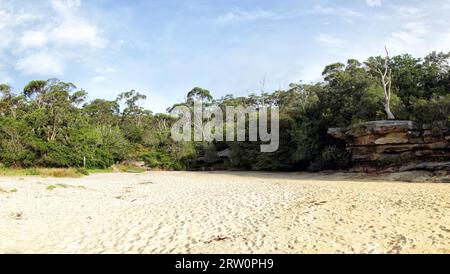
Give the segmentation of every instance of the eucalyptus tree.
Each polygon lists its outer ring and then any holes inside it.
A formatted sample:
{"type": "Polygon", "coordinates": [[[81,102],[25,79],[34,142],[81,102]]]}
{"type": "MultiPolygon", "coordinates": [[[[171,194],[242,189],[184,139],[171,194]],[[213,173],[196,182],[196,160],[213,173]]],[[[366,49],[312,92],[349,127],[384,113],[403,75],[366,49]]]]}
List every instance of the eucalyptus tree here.
{"type": "Polygon", "coordinates": [[[392,88],[392,83],[393,85],[392,78],[393,80],[392,74],[392,70],[390,67],[390,63],[391,59],[387,47],[385,47],[386,56],[383,58],[380,57],[376,58],[372,58],[366,63],[370,69],[374,71],[379,75],[382,86],[384,93],[384,109],[386,113],[388,120],[394,120],[396,119],[394,115],[391,110],[392,88]]]}

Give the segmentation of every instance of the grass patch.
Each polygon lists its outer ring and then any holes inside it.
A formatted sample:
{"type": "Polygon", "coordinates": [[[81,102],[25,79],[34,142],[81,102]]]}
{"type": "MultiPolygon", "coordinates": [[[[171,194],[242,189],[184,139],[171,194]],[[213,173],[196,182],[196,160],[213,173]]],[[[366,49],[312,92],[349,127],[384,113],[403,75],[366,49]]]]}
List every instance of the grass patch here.
{"type": "Polygon", "coordinates": [[[69,188],[69,186],[65,184],[58,184],[54,185],[51,185],[47,187],[48,188],[46,189],[51,191],[58,188],[69,188]]]}
{"type": "Polygon", "coordinates": [[[87,176],[90,174],[89,170],[84,168],[77,168],[76,171],[77,173],[87,176]]]}
{"type": "Polygon", "coordinates": [[[85,174],[80,173],[78,170],[78,169],[73,168],[69,168],[67,169],[39,169],[39,175],[41,176],[48,177],[65,178],[69,177],[70,178],[76,178],[81,177],[85,174]]]}
{"type": "Polygon", "coordinates": [[[19,191],[15,188],[8,191],[8,190],[1,188],[0,189],[0,193],[15,193],[19,191]]]}
{"type": "Polygon", "coordinates": [[[138,167],[129,165],[118,164],[120,165],[116,165],[115,168],[121,172],[130,173],[144,173],[146,170],[143,168],[138,167]]]}
{"type": "Polygon", "coordinates": [[[89,175],[91,171],[86,169],[80,168],[14,168],[0,167],[0,176],[18,177],[21,176],[41,176],[46,177],[67,178],[76,178],[89,175]]]}
{"type": "Polygon", "coordinates": [[[46,188],[46,189],[51,191],[56,189],[59,188],[65,189],[69,188],[82,189],[86,189],[86,187],[84,186],[72,186],[64,184],[60,184],[62,183],[59,184],[51,185],[46,188]]]}
{"type": "Polygon", "coordinates": [[[62,178],[77,178],[94,174],[111,173],[116,171],[128,173],[142,173],[146,171],[145,169],[129,165],[116,165],[113,167],[102,169],[95,169],[73,168],[16,168],[0,167],[0,176],[16,177],[35,176],[49,177],[62,178]]]}
{"type": "Polygon", "coordinates": [[[22,176],[39,175],[37,174],[36,173],[36,169],[20,169],[10,168],[0,167],[0,176],[22,176]]]}
{"type": "Polygon", "coordinates": [[[34,168],[28,168],[30,169],[25,169],[23,170],[24,174],[24,175],[29,176],[36,176],[40,175],[40,171],[38,169],[34,168]]]}
{"type": "Polygon", "coordinates": [[[89,174],[97,174],[106,173],[110,173],[114,172],[114,169],[111,167],[103,169],[89,169],[87,170],[89,174]]]}

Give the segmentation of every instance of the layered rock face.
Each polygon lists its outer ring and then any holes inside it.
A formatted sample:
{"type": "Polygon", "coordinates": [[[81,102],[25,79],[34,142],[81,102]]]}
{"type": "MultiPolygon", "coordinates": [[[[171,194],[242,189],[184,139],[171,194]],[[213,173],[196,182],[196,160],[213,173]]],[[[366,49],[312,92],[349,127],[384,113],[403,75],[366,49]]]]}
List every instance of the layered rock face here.
{"type": "Polygon", "coordinates": [[[412,121],[374,121],[351,126],[347,128],[335,128],[329,129],[329,134],[339,139],[345,140],[348,149],[352,156],[352,160],[354,164],[395,164],[404,165],[410,163],[416,163],[424,165],[427,162],[440,162],[450,160],[450,131],[438,132],[434,132],[430,130],[419,130],[412,121]]]}

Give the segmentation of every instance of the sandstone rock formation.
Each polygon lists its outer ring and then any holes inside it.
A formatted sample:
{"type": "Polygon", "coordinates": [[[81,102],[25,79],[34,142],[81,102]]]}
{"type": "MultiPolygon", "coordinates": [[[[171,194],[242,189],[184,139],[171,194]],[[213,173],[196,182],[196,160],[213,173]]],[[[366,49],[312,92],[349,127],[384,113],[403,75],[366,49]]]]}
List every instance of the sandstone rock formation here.
{"type": "Polygon", "coordinates": [[[398,165],[409,166],[410,170],[416,169],[433,171],[436,170],[450,170],[450,162],[444,162],[450,160],[450,131],[434,131],[429,129],[421,130],[411,121],[375,121],[355,125],[345,128],[330,128],[328,133],[338,139],[345,140],[348,149],[352,156],[352,160],[355,165],[398,165]]]}

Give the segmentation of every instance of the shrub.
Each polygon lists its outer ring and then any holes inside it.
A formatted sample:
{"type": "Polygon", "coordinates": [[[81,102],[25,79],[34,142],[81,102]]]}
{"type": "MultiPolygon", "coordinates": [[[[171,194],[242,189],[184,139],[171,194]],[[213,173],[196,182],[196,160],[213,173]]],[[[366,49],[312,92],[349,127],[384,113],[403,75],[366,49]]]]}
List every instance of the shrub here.
{"type": "Polygon", "coordinates": [[[309,168],[311,171],[330,170],[347,168],[350,163],[350,156],[348,152],[344,149],[340,147],[336,146],[327,146],[322,152],[320,156],[309,168]]]}
{"type": "Polygon", "coordinates": [[[131,173],[141,173],[145,172],[145,169],[130,165],[129,165],[120,164],[115,166],[120,172],[131,173]]]}
{"type": "Polygon", "coordinates": [[[40,176],[49,177],[64,178],[68,177],[71,178],[77,178],[83,176],[83,174],[78,172],[78,170],[74,168],[57,169],[55,168],[51,169],[45,168],[43,169],[39,169],[39,174],[40,176]]]}
{"type": "Polygon", "coordinates": [[[78,168],[76,169],[77,173],[84,175],[87,175],[85,176],[89,175],[89,171],[85,168],[78,168]]]}
{"type": "Polygon", "coordinates": [[[164,152],[145,152],[140,155],[139,159],[145,162],[148,167],[153,168],[157,168],[167,170],[179,170],[184,168],[185,166],[183,159],[177,159],[175,155],[164,152]]]}

